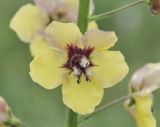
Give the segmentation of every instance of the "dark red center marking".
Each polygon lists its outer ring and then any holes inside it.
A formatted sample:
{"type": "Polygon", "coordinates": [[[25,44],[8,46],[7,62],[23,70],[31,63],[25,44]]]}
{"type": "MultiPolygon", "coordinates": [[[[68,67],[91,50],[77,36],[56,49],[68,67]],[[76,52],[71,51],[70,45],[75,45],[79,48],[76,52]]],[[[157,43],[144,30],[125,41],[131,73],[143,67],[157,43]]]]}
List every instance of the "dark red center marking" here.
{"type": "Polygon", "coordinates": [[[63,66],[63,67],[68,69],[72,71],[73,72],[75,72],[75,76],[76,75],[78,79],[77,80],[78,85],[80,82],[81,75],[84,74],[84,75],[86,79],[86,81],[89,81],[90,80],[88,75],[87,70],[88,68],[94,66],[94,65],[90,60],[90,56],[94,49],[94,48],[89,46],[82,49],[83,48],[80,48],[77,46],[73,44],[68,44],[66,47],[68,56],[68,60],[66,62],[63,66]]]}

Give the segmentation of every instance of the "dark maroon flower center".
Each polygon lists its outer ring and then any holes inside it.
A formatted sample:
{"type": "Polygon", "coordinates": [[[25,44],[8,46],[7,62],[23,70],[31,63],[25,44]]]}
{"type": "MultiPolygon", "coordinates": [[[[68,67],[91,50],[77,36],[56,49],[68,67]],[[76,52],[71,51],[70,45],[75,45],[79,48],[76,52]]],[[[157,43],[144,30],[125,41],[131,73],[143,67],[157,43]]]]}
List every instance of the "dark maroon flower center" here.
{"type": "Polygon", "coordinates": [[[89,81],[90,80],[87,71],[88,68],[94,66],[92,62],[90,60],[90,56],[94,49],[94,48],[89,46],[89,47],[82,48],[84,49],[78,47],[78,46],[72,44],[68,45],[67,44],[66,50],[67,48],[68,59],[64,65],[62,66],[72,71],[77,77],[78,78],[77,81],[78,85],[80,83],[80,79],[83,73],[84,77],[85,75],[86,81],[89,81]]]}

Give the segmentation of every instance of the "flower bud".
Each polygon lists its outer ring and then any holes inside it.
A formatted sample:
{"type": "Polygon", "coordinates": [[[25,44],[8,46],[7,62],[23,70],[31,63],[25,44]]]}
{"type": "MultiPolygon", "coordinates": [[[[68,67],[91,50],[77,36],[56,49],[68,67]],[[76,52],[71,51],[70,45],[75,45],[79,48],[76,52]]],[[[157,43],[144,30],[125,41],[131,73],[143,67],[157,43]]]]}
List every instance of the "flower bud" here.
{"type": "MultiPolygon", "coordinates": [[[[9,108],[6,102],[2,97],[0,97],[0,126],[2,122],[6,121],[8,119],[8,112],[9,112],[9,108]]],[[[1,126],[0,127],[1,127],[1,126]]]]}
{"type": "Polygon", "coordinates": [[[129,84],[130,91],[131,93],[136,92],[140,92],[142,96],[144,96],[152,93],[152,92],[160,87],[160,63],[156,63],[154,64],[147,64],[145,65],[134,73],[129,84]]]}
{"type": "Polygon", "coordinates": [[[145,96],[135,96],[126,100],[124,104],[125,107],[128,111],[133,117],[137,125],[137,127],[156,127],[156,120],[154,116],[153,115],[152,111],[153,99],[152,95],[149,95],[145,96]]]}
{"type": "Polygon", "coordinates": [[[152,112],[153,100],[152,92],[160,87],[160,63],[151,63],[145,65],[134,73],[129,84],[129,94],[131,94],[133,93],[134,95],[126,100],[125,99],[124,105],[125,107],[128,111],[133,117],[136,122],[137,126],[138,127],[156,127],[156,120],[152,112]],[[134,94],[135,93],[137,94],[134,94]]]}
{"type": "Polygon", "coordinates": [[[151,11],[153,15],[159,15],[160,13],[160,0],[149,0],[148,4],[149,4],[151,11]]]}

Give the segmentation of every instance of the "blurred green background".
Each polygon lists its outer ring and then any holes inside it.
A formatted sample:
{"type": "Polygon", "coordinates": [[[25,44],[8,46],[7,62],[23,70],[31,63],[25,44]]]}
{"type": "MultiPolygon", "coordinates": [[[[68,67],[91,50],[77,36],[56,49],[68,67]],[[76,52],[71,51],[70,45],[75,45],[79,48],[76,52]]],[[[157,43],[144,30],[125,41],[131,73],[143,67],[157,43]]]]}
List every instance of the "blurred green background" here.
{"type": "MultiPolygon", "coordinates": [[[[14,114],[22,120],[29,127],[63,127],[64,123],[65,115],[65,107],[62,102],[61,93],[61,89],[51,90],[49,91],[42,88],[38,84],[33,83],[28,73],[29,71],[29,64],[32,59],[29,52],[28,45],[20,41],[19,39],[13,31],[9,29],[9,24],[10,20],[15,13],[18,8],[27,3],[34,1],[28,0],[0,0],[0,95],[6,98],[7,101],[12,108],[14,114]]],[[[147,62],[156,62],[160,61],[160,17],[156,17],[151,15],[148,7],[144,4],[125,10],[104,20],[98,21],[99,27],[104,30],[113,30],[118,34],[119,40],[114,49],[120,50],[124,54],[130,68],[130,71],[127,77],[120,83],[116,86],[112,88],[105,90],[105,95],[101,104],[103,104],[123,95],[127,94],[127,84],[132,74],[135,70],[143,65],[147,62]]],[[[82,126],[85,127],[135,127],[135,123],[130,115],[124,109],[122,104],[118,104],[98,114],[84,123],[82,126]]],[[[96,9],[94,14],[99,13],[113,9],[134,1],[135,0],[95,0],[96,9]]],[[[154,113],[157,120],[158,127],[160,126],[160,93],[158,90],[155,94],[154,109],[154,113]]]]}

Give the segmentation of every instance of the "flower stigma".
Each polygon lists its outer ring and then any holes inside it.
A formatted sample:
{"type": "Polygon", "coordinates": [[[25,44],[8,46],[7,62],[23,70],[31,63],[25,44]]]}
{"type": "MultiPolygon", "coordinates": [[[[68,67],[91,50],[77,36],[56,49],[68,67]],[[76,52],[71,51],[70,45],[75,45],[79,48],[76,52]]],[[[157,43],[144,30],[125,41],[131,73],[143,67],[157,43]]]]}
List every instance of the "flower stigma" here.
{"type": "Polygon", "coordinates": [[[64,65],[63,66],[63,67],[68,69],[72,71],[75,76],[77,76],[77,84],[80,84],[81,76],[84,75],[86,80],[86,81],[90,81],[88,71],[87,73],[87,69],[90,67],[92,67],[95,65],[91,62],[90,57],[91,53],[93,52],[94,48],[89,46],[84,48],[80,48],[76,45],[72,44],[68,44],[66,48],[67,50],[68,59],[64,65]]]}

